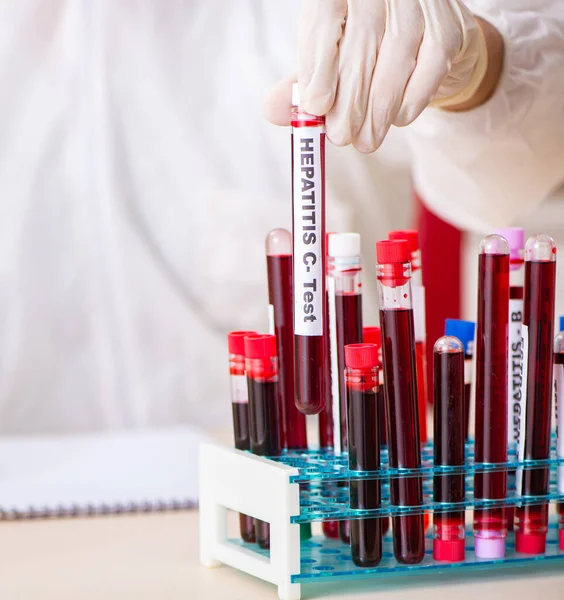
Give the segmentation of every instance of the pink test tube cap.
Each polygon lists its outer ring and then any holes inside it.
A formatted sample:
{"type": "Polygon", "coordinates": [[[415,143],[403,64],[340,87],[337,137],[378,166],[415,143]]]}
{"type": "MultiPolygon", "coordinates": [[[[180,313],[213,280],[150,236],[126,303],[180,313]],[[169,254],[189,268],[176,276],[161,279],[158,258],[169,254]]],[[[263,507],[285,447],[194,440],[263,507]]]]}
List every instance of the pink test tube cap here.
{"type": "Polygon", "coordinates": [[[524,250],[525,244],[525,231],[521,228],[502,228],[500,229],[496,229],[494,233],[503,237],[506,239],[509,245],[511,258],[520,258],[520,253],[524,250]]]}
{"type": "Polygon", "coordinates": [[[533,555],[544,554],[546,549],[546,534],[525,534],[518,531],[515,536],[515,548],[516,552],[526,554],[533,555]]]}
{"type": "Polygon", "coordinates": [[[433,558],[438,561],[449,562],[462,562],[465,558],[465,539],[457,540],[445,540],[435,539],[433,542],[433,558]]]}
{"type": "Polygon", "coordinates": [[[505,538],[498,537],[494,538],[483,538],[474,536],[475,556],[482,559],[501,559],[505,557],[505,538]]]}
{"type": "Polygon", "coordinates": [[[559,544],[560,550],[564,551],[564,529],[560,529],[559,534],[559,544]]]}

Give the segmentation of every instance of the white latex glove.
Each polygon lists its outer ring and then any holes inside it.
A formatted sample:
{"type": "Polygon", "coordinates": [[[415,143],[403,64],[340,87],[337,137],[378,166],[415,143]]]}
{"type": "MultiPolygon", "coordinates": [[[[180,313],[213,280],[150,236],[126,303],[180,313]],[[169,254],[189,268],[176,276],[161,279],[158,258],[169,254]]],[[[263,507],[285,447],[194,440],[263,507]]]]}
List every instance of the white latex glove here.
{"type": "MultiPolygon", "coordinates": [[[[440,106],[459,104],[471,98],[479,87],[487,69],[487,50],[484,37],[472,14],[460,0],[303,0],[299,28],[298,63],[298,79],[302,108],[311,114],[327,116],[327,136],[337,146],[352,144],[361,152],[373,152],[380,146],[391,125],[406,126],[416,119],[429,104],[440,106]]],[[[289,112],[289,80],[274,86],[266,102],[266,115],[273,123],[286,124],[289,112]]]]}

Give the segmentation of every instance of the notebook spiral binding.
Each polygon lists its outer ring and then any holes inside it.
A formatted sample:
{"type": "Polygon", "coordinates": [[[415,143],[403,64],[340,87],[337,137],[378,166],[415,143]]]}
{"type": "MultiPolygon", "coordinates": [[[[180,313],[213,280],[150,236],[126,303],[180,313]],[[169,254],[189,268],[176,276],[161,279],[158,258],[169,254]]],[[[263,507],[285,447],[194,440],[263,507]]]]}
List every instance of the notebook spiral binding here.
{"type": "Polygon", "coordinates": [[[141,513],[179,511],[197,508],[199,503],[190,500],[175,500],[171,501],[145,502],[133,503],[129,502],[97,505],[92,504],[82,505],[77,504],[61,505],[54,508],[44,507],[30,507],[26,510],[0,508],[0,520],[16,520],[87,517],[141,513]]]}

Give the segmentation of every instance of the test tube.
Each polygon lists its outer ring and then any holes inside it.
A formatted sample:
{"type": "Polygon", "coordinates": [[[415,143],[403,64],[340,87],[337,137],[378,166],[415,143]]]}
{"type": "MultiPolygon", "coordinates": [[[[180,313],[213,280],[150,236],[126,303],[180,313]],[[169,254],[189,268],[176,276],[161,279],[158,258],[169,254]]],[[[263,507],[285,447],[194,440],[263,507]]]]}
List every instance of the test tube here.
{"type": "MultiPolygon", "coordinates": [[[[276,351],[276,337],[271,335],[256,335],[244,337],[247,380],[249,391],[250,425],[250,449],[252,453],[261,456],[278,456],[281,452],[278,407],[278,365],[276,351]]],[[[264,549],[270,549],[270,524],[256,519],[255,524],[256,539],[260,547],[264,549]]]]}
{"type": "Polygon", "coordinates": [[[378,386],[379,436],[380,445],[387,445],[386,407],[384,385],[384,377],[382,361],[381,329],[375,326],[363,328],[363,342],[376,345],[378,352],[378,373],[379,377],[378,386]]]}
{"type": "MultiPolygon", "coordinates": [[[[537,235],[527,241],[525,252],[525,283],[523,329],[524,374],[527,392],[522,400],[519,428],[518,460],[546,460],[550,457],[552,388],[553,382],[553,354],[556,265],[556,246],[552,238],[547,235],[537,235]]],[[[542,504],[518,506],[516,510],[515,531],[515,547],[517,552],[528,554],[544,554],[548,529],[548,502],[542,504]]],[[[542,496],[549,493],[550,468],[517,469],[516,490],[518,495],[531,496],[542,496]]]]}
{"type": "Polygon", "coordinates": [[[419,241],[419,233],[415,230],[399,230],[388,233],[388,240],[403,240],[407,241],[411,255],[411,267],[412,277],[411,281],[413,298],[416,363],[420,427],[420,440],[423,445],[427,442],[427,364],[426,357],[425,290],[423,284],[421,253],[419,241]]]}
{"type": "MultiPolygon", "coordinates": [[[[229,367],[235,449],[240,450],[250,450],[249,430],[248,387],[245,372],[245,353],[244,338],[249,335],[256,335],[255,331],[236,331],[228,334],[229,367]]],[[[239,518],[241,538],[248,543],[256,542],[254,527],[254,519],[240,512],[239,518]]]]}
{"type": "MultiPolygon", "coordinates": [[[[345,356],[346,368],[345,375],[348,410],[349,471],[375,471],[380,469],[380,451],[378,417],[378,400],[377,396],[378,380],[378,351],[376,346],[371,344],[354,344],[345,346],[345,356]]],[[[381,521],[379,517],[352,519],[350,535],[353,562],[360,567],[376,567],[382,559],[381,528],[381,521]]],[[[350,508],[368,510],[381,508],[381,490],[380,479],[350,479],[350,508]]]]}
{"type": "MultiPolygon", "coordinates": [[[[393,469],[401,468],[416,469],[421,468],[421,448],[420,443],[414,332],[411,281],[410,253],[408,243],[403,241],[382,241],[377,243],[377,268],[379,301],[383,346],[383,360],[388,432],[388,446],[389,466],[393,469]]],[[[412,514],[392,517],[394,554],[398,563],[415,564],[423,560],[425,552],[423,514],[412,514]]],[[[421,506],[423,498],[421,477],[390,477],[390,497],[392,506],[421,506]]]]}
{"type": "Polygon", "coordinates": [[[296,83],[293,88],[292,133],[293,263],[294,324],[295,368],[297,384],[296,406],[303,414],[312,415],[320,413],[326,405],[326,379],[325,366],[326,355],[324,327],[327,317],[325,275],[326,271],[325,240],[325,118],[308,114],[299,108],[299,91],[296,83]]]}
{"type": "Polygon", "coordinates": [[[471,439],[474,428],[470,426],[472,417],[475,413],[475,409],[472,397],[472,385],[473,363],[474,345],[476,324],[474,322],[452,319],[447,319],[445,323],[445,335],[455,337],[459,339],[463,345],[464,349],[464,396],[465,400],[464,407],[464,425],[465,435],[467,439],[471,439]]]}
{"type": "MultiPolygon", "coordinates": [[[[466,434],[464,416],[465,409],[464,390],[464,347],[458,338],[446,336],[439,339],[434,347],[434,466],[465,467],[465,438],[466,434]]],[[[435,512],[433,518],[434,527],[433,544],[433,555],[435,560],[449,562],[459,562],[465,559],[465,510],[451,510],[443,512],[435,512]]],[[[456,474],[434,474],[434,503],[462,503],[465,499],[465,475],[463,471],[456,474]]]]}
{"type": "Polygon", "coordinates": [[[281,434],[281,447],[288,449],[307,449],[306,417],[296,408],[295,401],[294,370],[293,315],[292,282],[292,237],[290,232],[284,229],[275,229],[267,235],[265,244],[266,249],[269,299],[269,319],[271,323],[271,334],[275,334],[277,342],[277,350],[279,369],[279,380],[278,384],[281,434]]]}
{"type": "MultiPolygon", "coordinates": [[[[373,344],[377,347],[378,355],[378,385],[377,392],[378,414],[379,441],[381,446],[386,446],[387,442],[387,425],[386,406],[384,386],[384,375],[382,362],[381,330],[378,326],[363,327],[363,342],[366,344],[373,344]]],[[[389,517],[380,517],[381,527],[382,537],[388,532],[390,523],[389,517]]]]}
{"type": "MultiPolygon", "coordinates": [[[[562,331],[555,337],[554,348],[554,372],[556,411],[557,435],[557,459],[564,459],[564,407],[563,403],[564,391],[564,331],[562,331]]],[[[559,544],[560,550],[564,551],[564,501],[559,501],[557,504],[559,535],[559,544]]],[[[560,495],[564,495],[564,464],[558,466],[557,471],[557,490],[560,495]]],[[[561,322],[560,328],[564,330],[564,323],[561,322]]]]}
{"type": "MultiPolygon", "coordinates": [[[[507,383],[508,349],[509,285],[509,249],[506,239],[497,235],[492,235],[483,239],[480,245],[478,289],[478,314],[476,344],[476,406],[475,429],[475,461],[478,467],[481,463],[507,463],[507,383]]],[[[491,508],[483,507],[474,509],[474,529],[475,555],[479,558],[498,559],[504,557],[507,530],[505,506],[491,508]]],[[[477,470],[474,479],[474,496],[476,500],[504,500],[507,495],[507,472],[477,470]]]]}
{"type": "MultiPolygon", "coordinates": [[[[510,451],[515,449],[519,439],[519,422],[524,400],[521,396],[522,370],[523,366],[522,339],[523,310],[525,267],[524,262],[525,235],[523,228],[506,228],[496,230],[495,233],[502,236],[508,241],[510,252],[510,288],[508,350],[509,354],[508,365],[508,447],[510,451]]],[[[513,530],[515,506],[507,506],[507,525],[509,531],[513,530]]],[[[508,483],[515,483],[515,470],[508,472],[508,483]]]]}

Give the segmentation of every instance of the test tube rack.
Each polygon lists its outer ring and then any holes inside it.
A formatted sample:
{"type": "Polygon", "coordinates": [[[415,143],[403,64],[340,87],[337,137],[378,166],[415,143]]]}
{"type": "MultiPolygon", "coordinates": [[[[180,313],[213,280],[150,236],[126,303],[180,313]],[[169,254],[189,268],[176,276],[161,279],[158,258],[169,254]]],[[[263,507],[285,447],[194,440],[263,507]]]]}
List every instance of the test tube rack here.
{"type": "Polygon", "coordinates": [[[199,457],[200,479],[200,560],[205,567],[228,565],[276,585],[280,600],[298,600],[301,596],[301,585],[308,583],[396,576],[403,574],[428,574],[456,570],[511,568],[532,564],[538,568],[560,560],[564,566],[564,551],[559,550],[557,524],[551,521],[545,554],[533,556],[515,553],[512,534],[508,535],[506,557],[501,560],[477,559],[474,555],[471,528],[467,517],[466,558],[461,564],[433,561],[431,527],[427,533],[425,560],[417,565],[398,564],[393,557],[391,535],[387,534],[383,541],[383,559],[376,568],[358,568],[351,560],[350,548],[341,542],[320,536],[300,541],[300,524],[368,517],[397,515],[487,507],[564,502],[564,494],[559,494],[556,481],[558,468],[564,468],[564,459],[556,459],[554,439],[549,460],[517,462],[513,453],[509,462],[501,464],[475,464],[473,458],[473,443],[467,442],[465,467],[433,467],[433,445],[425,445],[422,454],[422,468],[414,470],[387,468],[387,451],[382,450],[382,469],[372,472],[349,472],[346,455],[337,456],[329,451],[285,451],[280,457],[265,458],[237,450],[208,443],[202,444],[199,457]],[[475,500],[472,488],[474,472],[540,468],[550,468],[550,487],[548,495],[517,497],[513,487],[505,500],[475,500]],[[227,510],[237,511],[269,523],[271,534],[270,551],[262,550],[255,544],[248,544],[239,539],[228,539],[227,510]],[[347,486],[338,482],[347,482],[352,478],[363,479],[379,478],[382,482],[382,507],[375,510],[354,510],[349,507],[347,486]],[[417,507],[390,506],[388,493],[390,477],[420,476],[423,482],[424,504],[417,507]],[[466,502],[455,504],[433,503],[432,492],[433,476],[464,473],[466,480],[466,502]]]}

